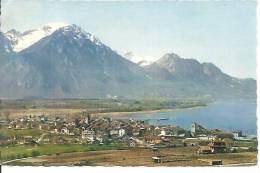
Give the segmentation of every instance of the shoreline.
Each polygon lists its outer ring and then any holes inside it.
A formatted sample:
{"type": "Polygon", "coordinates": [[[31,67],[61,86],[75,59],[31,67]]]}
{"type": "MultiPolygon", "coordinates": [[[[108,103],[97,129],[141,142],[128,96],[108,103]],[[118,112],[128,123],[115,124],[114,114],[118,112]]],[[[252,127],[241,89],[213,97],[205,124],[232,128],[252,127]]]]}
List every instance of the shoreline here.
{"type": "Polygon", "coordinates": [[[138,111],[128,112],[111,112],[99,113],[95,113],[91,115],[96,116],[106,117],[107,116],[113,118],[117,118],[121,117],[126,118],[131,115],[136,114],[147,114],[151,113],[166,112],[173,112],[177,111],[184,110],[196,109],[208,106],[209,105],[204,105],[206,106],[200,106],[185,108],[177,108],[167,109],[151,110],[138,111]]]}
{"type": "MultiPolygon", "coordinates": [[[[77,109],[69,108],[65,108],[67,109],[61,108],[41,108],[39,109],[26,109],[8,110],[10,109],[2,110],[3,111],[5,111],[12,112],[11,117],[18,117],[23,116],[26,114],[33,114],[38,116],[44,114],[47,116],[51,116],[53,114],[67,114],[65,113],[76,114],[85,111],[94,111],[92,110],[84,109],[80,108],[82,109],[75,108],[77,109]]],[[[90,113],[95,117],[107,117],[116,118],[121,117],[126,118],[134,114],[145,114],[163,112],[173,112],[183,110],[188,110],[197,109],[208,106],[208,104],[206,105],[200,105],[192,107],[182,108],[171,108],[165,109],[145,110],[140,111],[120,112],[102,112],[90,113]]]]}

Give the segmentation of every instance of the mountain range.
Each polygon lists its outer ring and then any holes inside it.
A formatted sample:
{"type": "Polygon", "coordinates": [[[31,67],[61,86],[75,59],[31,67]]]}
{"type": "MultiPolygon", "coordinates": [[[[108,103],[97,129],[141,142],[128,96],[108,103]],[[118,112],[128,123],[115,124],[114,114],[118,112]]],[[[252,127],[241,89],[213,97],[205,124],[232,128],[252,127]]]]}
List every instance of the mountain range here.
{"type": "Polygon", "coordinates": [[[132,62],[125,57],[118,54],[109,47],[101,42],[98,38],[75,25],[55,24],[57,25],[47,25],[40,29],[27,31],[22,33],[16,30],[12,30],[5,33],[0,33],[0,98],[104,98],[108,96],[119,96],[129,98],[135,97],[142,98],[146,97],[189,98],[199,97],[222,98],[256,98],[256,81],[253,79],[241,79],[230,76],[224,73],[212,63],[200,63],[194,59],[188,59],[182,58],[174,53],[169,53],[152,63],[150,62],[145,64],[132,62]]]}

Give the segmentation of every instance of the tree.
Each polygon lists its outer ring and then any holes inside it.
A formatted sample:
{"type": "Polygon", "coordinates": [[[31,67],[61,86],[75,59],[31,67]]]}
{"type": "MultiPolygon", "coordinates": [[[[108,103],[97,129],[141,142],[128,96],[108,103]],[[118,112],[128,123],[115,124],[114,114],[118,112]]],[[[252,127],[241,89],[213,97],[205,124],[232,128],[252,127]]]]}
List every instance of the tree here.
{"type": "Polygon", "coordinates": [[[75,127],[78,128],[80,127],[80,121],[77,117],[75,120],[75,127]]]}
{"type": "Polygon", "coordinates": [[[4,112],[5,119],[8,121],[10,121],[10,112],[4,112]]]}

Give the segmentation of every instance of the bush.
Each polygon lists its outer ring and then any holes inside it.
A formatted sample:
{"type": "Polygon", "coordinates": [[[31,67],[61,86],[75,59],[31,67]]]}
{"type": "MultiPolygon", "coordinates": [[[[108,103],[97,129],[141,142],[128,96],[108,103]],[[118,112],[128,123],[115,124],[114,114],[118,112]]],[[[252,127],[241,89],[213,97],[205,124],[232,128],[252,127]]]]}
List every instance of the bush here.
{"type": "Polygon", "coordinates": [[[32,156],[35,157],[40,155],[40,152],[38,151],[32,151],[32,156]]]}
{"type": "Polygon", "coordinates": [[[254,152],[257,151],[257,148],[253,147],[249,147],[248,151],[250,152],[254,152]]]}
{"type": "Polygon", "coordinates": [[[22,156],[23,158],[27,158],[28,156],[25,152],[22,156]]]}
{"type": "Polygon", "coordinates": [[[12,160],[16,159],[17,158],[13,155],[11,155],[10,158],[12,160]]]}
{"type": "Polygon", "coordinates": [[[21,153],[20,155],[19,153],[16,157],[19,159],[23,158],[22,157],[21,153]]]}

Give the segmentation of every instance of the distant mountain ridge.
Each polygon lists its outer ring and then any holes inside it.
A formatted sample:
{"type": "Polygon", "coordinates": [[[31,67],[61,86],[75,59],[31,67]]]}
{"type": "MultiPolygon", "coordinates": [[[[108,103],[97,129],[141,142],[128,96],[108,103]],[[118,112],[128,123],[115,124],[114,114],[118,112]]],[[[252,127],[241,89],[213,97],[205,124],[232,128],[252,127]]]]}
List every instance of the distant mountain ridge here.
{"type": "Polygon", "coordinates": [[[176,92],[183,90],[186,94],[191,92],[199,93],[202,95],[210,95],[216,97],[224,97],[230,95],[238,97],[242,97],[244,96],[249,97],[255,95],[256,89],[256,81],[253,79],[241,79],[230,76],[224,73],[217,67],[211,63],[200,63],[194,59],[185,59],[180,57],[176,54],[172,53],[168,53],[161,58],[157,61],[150,65],[146,67],[147,72],[152,75],[162,80],[172,81],[176,84],[176,88],[179,84],[180,88],[179,87],[176,92]]]}
{"type": "Polygon", "coordinates": [[[87,32],[75,25],[65,25],[67,26],[45,28],[47,32],[39,36],[34,36],[35,32],[42,32],[42,29],[25,32],[22,35],[26,35],[27,40],[21,37],[21,32],[13,30],[4,34],[0,34],[0,76],[1,80],[0,87],[0,97],[9,98],[26,98],[30,97],[39,98],[103,98],[109,95],[115,95],[128,98],[133,97],[202,97],[225,98],[256,98],[256,81],[252,79],[240,79],[232,77],[224,73],[212,63],[200,63],[193,59],[184,59],[173,53],[167,54],[152,64],[148,64],[143,67],[126,59],[101,42],[98,38],[87,32]],[[27,44],[16,46],[20,38],[27,44]]]}
{"type": "Polygon", "coordinates": [[[41,39],[50,35],[58,29],[62,27],[64,27],[68,25],[69,24],[61,23],[52,23],[44,25],[42,28],[37,29],[29,30],[22,33],[13,29],[5,33],[6,38],[10,40],[12,48],[14,52],[19,52],[29,47],[40,40],[41,39]]]}
{"type": "Polygon", "coordinates": [[[136,83],[148,80],[143,69],[137,65],[123,58],[104,44],[94,36],[86,32],[76,25],[70,25],[59,29],[49,36],[43,38],[36,43],[18,53],[20,57],[18,61],[9,64],[1,69],[0,73],[3,83],[0,89],[0,93],[6,97],[11,97],[16,94],[18,97],[31,96],[53,98],[60,98],[89,97],[93,98],[98,97],[103,97],[109,94],[115,95],[114,93],[122,95],[126,92],[134,88],[136,83]],[[7,88],[11,85],[18,88],[7,88]],[[126,87],[131,87],[130,89],[126,87]]]}

